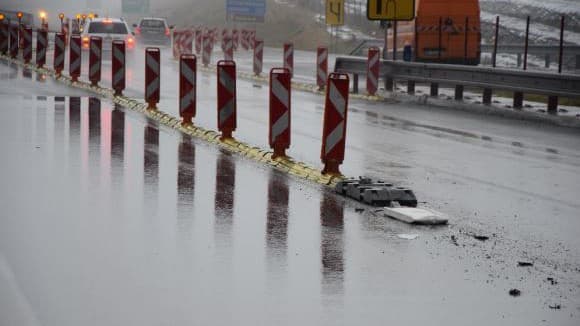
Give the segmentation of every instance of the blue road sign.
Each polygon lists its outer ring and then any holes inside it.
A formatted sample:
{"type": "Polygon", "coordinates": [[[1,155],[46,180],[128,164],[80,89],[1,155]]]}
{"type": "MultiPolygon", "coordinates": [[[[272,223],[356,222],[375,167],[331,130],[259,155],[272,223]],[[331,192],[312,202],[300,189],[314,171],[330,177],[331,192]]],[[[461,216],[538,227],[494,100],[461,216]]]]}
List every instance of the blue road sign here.
{"type": "Polygon", "coordinates": [[[243,22],[263,22],[266,11],[266,0],[227,0],[226,4],[226,8],[228,20],[238,21],[243,22]]]}

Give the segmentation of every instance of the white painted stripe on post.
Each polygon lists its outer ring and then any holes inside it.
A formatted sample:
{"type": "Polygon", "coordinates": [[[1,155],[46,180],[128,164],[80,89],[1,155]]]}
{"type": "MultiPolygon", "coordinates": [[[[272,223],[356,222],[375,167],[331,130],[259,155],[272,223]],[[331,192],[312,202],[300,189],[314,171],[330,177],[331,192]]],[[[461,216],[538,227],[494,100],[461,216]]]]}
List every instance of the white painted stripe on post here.
{"type": "Polygon", "coordinates": [[[343,137],[344,133],[343,131],[344,127],[344,121],[341,121],[333,131],[326,137],[325,144],[325,155],[329,155],[328,154],[340,141],[343,137]]]}
{"type": "Polygon", "coordinates": [[[345,115],[345,105],[346,103],[344,98],[340,92],[339,92],[334,83],[335,82],[331,82],[330,85],[329,94],[329,98],[335,109],[340,115],[343,119],[345,115]]]}
{"type": "Polygon", "coordinates": [[[289,91],[282,85],[278,79],[274,77],[272,80],[272,92],[279,101],[284,105],[287,110],[289,106],[289,91]]]}
{"type": "Polygon", "coordinates": [[[278,136],[284,132],[289,126],[289,114],[288,110],[273,124],[272,129],[272,142],[275,142],[278,136]]]}

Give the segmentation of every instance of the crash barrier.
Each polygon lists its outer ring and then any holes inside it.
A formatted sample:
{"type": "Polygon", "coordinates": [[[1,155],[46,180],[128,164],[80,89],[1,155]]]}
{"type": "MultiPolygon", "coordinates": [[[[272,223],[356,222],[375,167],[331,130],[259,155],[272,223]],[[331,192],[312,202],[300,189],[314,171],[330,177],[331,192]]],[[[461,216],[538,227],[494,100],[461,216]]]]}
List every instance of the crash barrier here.
{"type": "Polygon", "coordinates": [[[60,33],[55,33],[54,50],[54,54],[53,67],[57,75],[60,76],[64,68],[65,44],[65,40],[64,34],[60,33]]]}
{"type": "Polygon", "coordinates": [[[418,202],[416,197],[412,190],[404,187],[397,187],[392,184],[381,181],[374,181],[369,178],[362,178],[358,179],[348,179],[339,181],[335,186],[336,193],[349,197],[357,201],[376,207],[391,207],[394,201],[401,206],[417,207],[418,202]]]}
{"type": "Polygon", "coordinates": [[[95,36],[91,36],[89,46],[90,50],[89,57],[89,79],[93,86],[97,86],[101,79],[101,65],[102,59],[101,61],[102,51],[102,38],[95,36]]]}
{"type": "Polygon", "coordinates": [[[194,39],[196,36],[196,32],[192,30],[186,29],[181,30],[174,30],[172,34],[172,51],[174,59],[179,59],[182,54],[191,54],[193,46],[194,39]]]}
{"type": "Polygon", "coordinates": [[[291,77],[293,76],[294,58],[293,60],[294,55],[294,51],[293,44],[291,43],[286,43],[284,44],[283,57],[283,66],[290,71],[291,77]]]}
{"type": "Polygon", "coordinates": [[[340,175],[339,166],[343,162],[345,154],[345,147],[349,85],[349,78],[347,74],[332,73],[329,77],[326,92],[326,97],[324,111],[323,129],[321,155],[321,159],[324,164],[324,168],[322,173],[340,175]]]}
{"type": "Polygon", "coordinates": [[[316,69],[317,85],[320,90],[324,89],[326,85],[327,81],[328,69],[328,47],[317,47],[317,60],[316,69]]]}
{"type": "MultiPolygon", "coordinates": [[[[548,95],[548,113],[557,113],[558,98],[580,98],[580,76],[578,75],[516,70],[510,69],[438,64],[431,64],[397,61],[380,60],[380,74],[385,80],[385,89],[392,92],[394,80],[408,81],[408,86],[414,86],[415,82],[431,83],[431,96],[438,96],[438,88],[442,85],[447,85],[455,88],[455,99],[463,100],[463,86],[483,88],[483,104],[491,105],[492,99],[492,90],[501,90],[542,95],[548,95]]],[[[351,74],[355,76],[366,74],[366,59],[338,57],[335,64],[335,72],[351,74]]]]}
{"type": "Polygon", "coordinates": [[[264,41],[260,39],[256,39],[255,42],[253,60],[253,72],[255,76],[260,76],[262,72],[263,68],[263,57],[264,41]]]}
{"type": "Polygon", "coordinates": [[[288,69],[282,68],[273,68],[270,72],[269,116],[269,144],[273,151],[273,159],[280,157],[286,157],[285,150],[289,148],[291,140],[291,77],[288,69]]]}
{"type": "Polygon", "coordinates": [[[9,43],[10,49],[9,47],[10,57],[13,58],[13,59],[17,57],[18,53],[19,46],[18,41],[18,33],[19,35],[18,26],[16,25],[11,25],[7,28],[9,28],[9,43]]]}
{"type": "Polygon", "coordinates": [[[114,40],[112,43],[112,87],[115,92],[115,95],[121,95],[126,86],[125,82],[126,76],[126,50],[125,41],[121,40],[114,40]]]}
{"type": "Polygon", "coordinates": [[[157,108],[156,106],[159,102],[160,96],[160,48],[155,48],[149,47],[145,49],[145,100],[148,104],[148,108],[153,110],[157,108]]]}
{"type": "Polygon", "coordinates": [[[236,75],[236,66],[235,62],[231,61],[220,60],[217,65],[217,77],[218,81],[217,94],[217,113],[218,129],[222,134],[221,139],[225,139],[232,138],[232,134],[235,130],[237,126],[237,122],[236,75]]]}
{"type": "Polygon", "coordinates": [[[32,28],[28,27],[24,27],[22,32],[23,44],[23,48],[22,55],[24,63],[26,64],[30,63],[30,62],[32,58],[32,28]]]}
{"type": "Polygon", "coordinates": [[[82,58],[82,54],[81,50],[82,42],[80,35],[72,35],[70,39],[69,58],[69,74],[72,80],[76,82],[81,74],[82,58]]]}
{"type": "Polygon", "coordinates": [[[46,50],[48,46],[48,34],[46,30],[38,30],[37,32],[36,55],[36,63],[37,67],[42,68],[43,68],[46,63],[46,50]]]}
{"type": "Polygon", "coordinates": [[[188,125],[192,125],[192,120],[196,114],[196,83],[197,61],[196,56],[192,54],[182,54],[180,58],[179,67],[180,74],[179,81],[179,113],[183,120],[181,124],[188,125]]]}
{"type": "Polygon", "coordinates": [[[0,21],[0,54],[5,54],[8,52],[9,44],[9,35],[8,24],[3,21],[0,21]]]}
{"type": "Polygon", "coordinates": [[[371,47],[368,49],[367,68],[367,91],[369,95],[375,95],[378,89],[378,85],[380,66],[380,49],[377,47],[371,47]]]}

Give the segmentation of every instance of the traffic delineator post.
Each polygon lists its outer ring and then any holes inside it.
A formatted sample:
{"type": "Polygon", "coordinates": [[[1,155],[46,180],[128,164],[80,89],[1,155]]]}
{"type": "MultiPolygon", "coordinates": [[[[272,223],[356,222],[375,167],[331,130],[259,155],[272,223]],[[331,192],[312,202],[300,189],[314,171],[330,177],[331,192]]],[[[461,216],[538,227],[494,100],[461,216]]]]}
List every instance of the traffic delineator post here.
{"type": "Polygon", "coordinates": [[[71,35],[70,39],[69,58],[69,73],[71,78],[73,82],[77,82],[81,74],[82,58],[81,46],[82,40],[80,35],[71,35]]]}
{"type": "Polygon", "coordinates": [[[241,32],[241,46],[243,50],[248,50],[248,40],[247,35],[248,37],[248,32],[246,29],[242,29],[241,32]]]}
{"type": "Polygon", "coordinates": [[[235,52],[238,49],[239,45],[239,30],[237,29],[233,29],[232,32],[232,37],[234,49],[235,52]]]}
{"type": "Polygon", "coordinates": [[[283,49],[283,63],[284,68],[288,69],[290,72],[291,78],[293,75],[294,59],[294,50],[293,43],[285,43],[283,49]]]}
{"type": "Polygon", "coordinates": [[[235,130],[237,126],[236,101],[236,65],[234,61],[230,61],[220,60],[217,65],[217,77],[218,81],[217,90],[217,111],[218,130],[222,133],[220,139],[224,140],[232,138],[232,134],[235,130]]]}
{"type": "Polygon", "coordinates": [[[345,147],[348,103],[349,87],[349,78],[347,74],[331,73],[328,79],[326,90],[326,95],[324,112],[322,142],[321,155],[321,160],[325,164],[321,174],[336,175],[340,175],[339,166],[343,162],[345,154],[345,147]]]}
{"type": "Polygon", "coordinates": [[[32,28],[28,27],[24,27],[22,32],[23,42],[23,50],[22,55],[24,63],[27,64],[32,60],[32,28]]]}
{"type": "Polygon", "coordinates": [[[148,110],[156,110],[157,103],[159,103],[160,95],[160,49],[152,47],[147,47],[145,51],[145,100],[148,104],[148,110]]]}
{"type": "Polygon", "coordinates": [[[101,73],[102,51],[102,37],[92,36],[90,38],[89,47],[90,51],[89,56],[89,79],[92,86],[97,86],[101,79],[101,73]]]}
{"type": "Polygon", "coordinates": [[[202,48],[202,40],[203,32],[201,28],[197,28],[195,31],[195,50],[196,54],[201,54],[202,48]]]}
{"type": "Polygon", "coordinates": [[[121,40],[114,40],[112,43],[112,87],[116,96],[121,95],[126,86],[125,84],[126,74],[126,48],[125,41],[121,40]]]}
{"type": "Polygon", "coordinates": [[[46,30],[42,29],[38,29],[37,31],[36,54],[36,64],[38,68],[43,68],[46,63],[46,51],[48,43],[48,34],[46,30]]]}
{"type": "Polygon", "coordinates": [[[378,81],[380,70],[380,49],[377,47],[369,47],[368,51],[367,72],[367,91],[369,95],[373,96],[376,94],[378,87],[378,81]]]}
{"type": "Polygon", "coordinates": [[[8,51],[9,47],[9,26],[4,20],[0,20],[0,54],[1,54],[5,55],[8,51]]]}
{"type": "Polygon", "coordinates": [[[224,60],[230,61],[233,60],[233,41],[231,37],[230,36],[226,36],[223,40],[223,46],[224,60]]]}
{"type": "Polygon", "coordinates": [[[183,54],[180,58],[179,68],[180,66],[179,99],[179,111],[182,118],[182,125],[192,125],[192,120],[196,114],[196,86],[197,64],[197,59],[195,55],[191,54],[183,54]]]}
{"type": "Polygon", "coordinates": [[[260,39],[256,39],[254,42],[254,48],[253,65],[253,69],[254,75],[258,76],[262,73],[263,67],[263,57],[264,41],[260,39]]]}
{"type": "Polygon", "coordinates": [[[319,90],[323,90],[326,86],[328,73],[328,48],[322,46],[317,48],[317,62],[316,67],[317,85],[319,90]]]}
{"type": "Polygon", "coordinates": [[[18,42],[19,28],[17,25],[9,25],[9,54],[12,59],[14,59],[17,57],[18,53],[19,46],[18,42]]]}
{"type": "Polygon", "coordinates": [[[55,71],[57,76],[61,76],[62,72],[64,68],[65,50],[65,39],[64,34],[60,33],[55,33],[54,50],[54,54],[53,67],[55,71]]]}
{"type": "Polygon", "coordinates": [[[272,159],[280,157],[286,157],[285,150],[289,148],[291,141],[291,77],[288,69],[282,68],[273,68],[270,72],[270,85],[269,108],[269,144],[273,151],[272,159]]]}
{"type": "Polygon", "coordinates": [[[213,47],[209,33],[203,36],[203,45],[202,60],[202,64],[206,67],[210,64],[211,60],[211,55],[213,47]]]}

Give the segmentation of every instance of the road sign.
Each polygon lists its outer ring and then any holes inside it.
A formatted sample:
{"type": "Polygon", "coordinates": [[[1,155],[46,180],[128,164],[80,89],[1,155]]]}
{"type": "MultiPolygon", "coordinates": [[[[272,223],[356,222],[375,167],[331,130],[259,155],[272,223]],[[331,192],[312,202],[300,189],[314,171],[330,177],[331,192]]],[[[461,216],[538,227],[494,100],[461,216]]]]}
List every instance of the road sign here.
{"type": "Polygon", "coordinates": [[[150,9],[150,0],[122,0],[122,10],[123,14],[134,14],[149,13],[150,9]]]}
{"type": "Polygon", "coordinates": [[[326,0],[326,25],[339,26],[344,25],[344,0],[326,0]]]}
{"type": "Polygon", "coordinates": [[[370,20],[381,20],[404,21],[414,20],[415,14],[415,0],[367,0],[367,18],[370,20]]]}
{"type": "Polygon", "coordinates": [[[266,11],[266,0],[226,0],[226,6],[227,20],[237,22],[264,22],[264,19],[266,11]]]}

